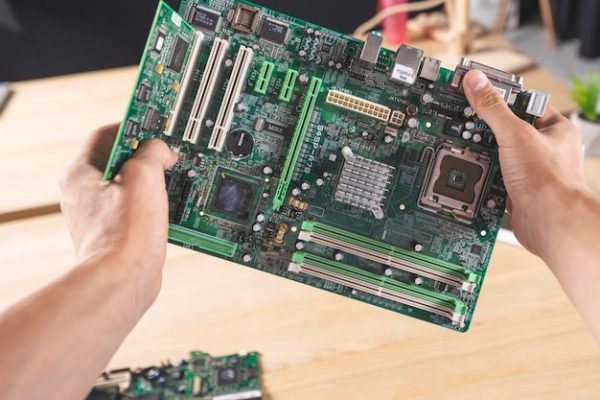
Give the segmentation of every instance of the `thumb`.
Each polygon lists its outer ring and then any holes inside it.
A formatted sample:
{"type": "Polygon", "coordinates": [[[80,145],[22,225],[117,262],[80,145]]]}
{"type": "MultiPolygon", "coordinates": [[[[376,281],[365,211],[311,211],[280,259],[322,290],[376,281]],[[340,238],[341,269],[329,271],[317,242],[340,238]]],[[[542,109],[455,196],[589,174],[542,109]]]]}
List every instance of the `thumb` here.
{"type": "Polygon", "coordinates": [[[177,154],[172,150],[169,147],[166,143],[158,139],[151,139],[143,142],[138,150],[134,154],[132,158],[149,165],[158,165],[165,169],[172,167],[177,162],[177,154]]]}
{"type": "Polygon", "coordinates": [[[463,79],[463,89],[470,104],[474,110],[488,125],[493,131],[497,141],[500,146],[509,146],[516,141],[518,141],[527,136],[524,131],[530,129],[528,125],[514,114],[507,105],[503,97],[491,83],[484,73],[478,70],[472,70],[467,73],[463,79]]]}

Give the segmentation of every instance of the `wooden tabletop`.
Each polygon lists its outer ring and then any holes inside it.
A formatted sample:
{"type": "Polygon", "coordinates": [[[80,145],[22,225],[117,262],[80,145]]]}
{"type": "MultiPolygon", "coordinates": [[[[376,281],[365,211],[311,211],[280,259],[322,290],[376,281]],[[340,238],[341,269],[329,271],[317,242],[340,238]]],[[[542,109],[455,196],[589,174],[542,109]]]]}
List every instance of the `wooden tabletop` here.
{"type": "MultiPolygon", "coordinates": [[[[161,294],[154,305],[126,340],[111,362],[110,367],[149,365],[168,358],[176,360],[191,349],[200,349],[217,355],[245,350],[256,350],[262,354],[265,389],[271,399],[548,399],[596,399],[600,390],[600,349],[548,270],[540,260],[519,248],[499,243],[493,257],[471,329],[465,334],[458,333],[215,258],[170,246],[161,294]]],[[[0,225],[0,309],[65,272],[73,264],[73,254],[68,233],[60,216],[52,215],[0,225]]]]}

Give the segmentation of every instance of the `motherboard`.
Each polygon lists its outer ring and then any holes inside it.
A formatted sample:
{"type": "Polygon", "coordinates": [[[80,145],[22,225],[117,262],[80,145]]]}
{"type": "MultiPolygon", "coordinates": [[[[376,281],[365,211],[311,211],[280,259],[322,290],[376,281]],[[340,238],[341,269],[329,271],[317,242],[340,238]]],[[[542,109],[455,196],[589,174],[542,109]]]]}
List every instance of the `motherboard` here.
{"type": "Polygon", "coordinates": [[[258,400],[262,398],[262,392],[260,382],[259,353],[233,354],[218,357],[214,357],[204,352],[195,351],[190,353],[189,358],[182,361],[175,365],[169,362],[165,362],[160,365],[134,369],[126,368],[109,371],[101,375],[86,400],[181,400],[190,399],[213,400],[258,400]]]}
{"type": "Polygon", "coordinates": [[[242,0],[183,0],[177,13],[161,2],[148,39],[132,97],[104,176],[110,181],[145,138],[160,138],[180,155],[177,164],[165,173],[170,210],[169,240],[173,243],[458,331],[468,330],[506,206],[506,193],[499,167],[497,145],[492,130],[473,112],[462,91],[462,78],[471,69],[483,70],[517,116],[530,123],[543,114],[549,97],[541,91],[524,91],[522,77],[464,59],[453,71],[441,67],[441,62],[406,44],[393,51],[382,47],[383,37],[373,32],[363,41],[242,0]]]}

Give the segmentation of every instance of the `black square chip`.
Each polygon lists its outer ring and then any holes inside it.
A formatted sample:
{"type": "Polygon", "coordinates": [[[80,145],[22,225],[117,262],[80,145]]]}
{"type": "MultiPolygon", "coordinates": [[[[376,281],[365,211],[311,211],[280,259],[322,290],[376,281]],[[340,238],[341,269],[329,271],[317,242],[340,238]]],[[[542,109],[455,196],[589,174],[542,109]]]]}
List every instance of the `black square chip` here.
{"type": "Polygon", "coordinates": [[[250,215],[250,209],[254,197],[255,191],[252,185],[226,176],[221,182],[218,188],[214,202],[214,207],[219,210],[237,217],[246,221],[250,215]]]}
{"type": "Polygon", "coordinates": [[[220,30],[221,22],[221,16],[218,12],[202,7],[197,6],[195,9],[194,13],[192,17],[191,23],[195,26],[208,31],[213,32],[220,30]]]}
{"type": "Polygon", "coordinates": [[[150,99],[152,92],[152,87],[146,84],[142,83],[139,87],[136,94],[136,98],[138,102],[143,103],[147,103],[150,99]]]}
{"type": "Polygon", "coordinates": [[[239,375],[237,367],[223,367],[218,369],[217,376],[217,382],[219,386],[226,385],[237,384],[239,380],[239,375]]]}
{"type": "Polygon", "coordinates": [[[176,72],[181,72],[186,56],[189,47],[189,43],[185,40],[179,36],[177,36],[167,64],[168,68],[176,72]]]}
{"type": "Polygon", "coordinates": [[[289,29],[288,25],[268,18],[266,18],[263,22],[259,31],[259,36],[263,39],[273,42],[277,44],[285,44],[287,41],[289,29]]]}

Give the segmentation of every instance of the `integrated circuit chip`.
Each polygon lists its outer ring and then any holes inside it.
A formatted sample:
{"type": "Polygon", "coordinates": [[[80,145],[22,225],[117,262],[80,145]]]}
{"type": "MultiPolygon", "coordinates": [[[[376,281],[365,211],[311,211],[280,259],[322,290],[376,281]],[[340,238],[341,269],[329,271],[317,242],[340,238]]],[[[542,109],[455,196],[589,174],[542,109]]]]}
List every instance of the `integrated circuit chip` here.
{"type": "Polygon", "coordinates": [[[132,120],[128,120],[125,129],[125,136],[129,138],[132,138],[137,136],[140,130],[140,123],[136,121],[132,120]]]}
{"type": "Polygon", "coordinates": [[[263,22],[259,31],[259,36],[263,39],[270,41],[277,44],[283,44],[287,43],[288,38],[289,34],[289,26],[283,23],[269,18],[265,18],[263,22]]]}
{"type": "Polygon", "coordinates": [[[238,4],[234,12],[231,27],[236,30],[245,33],[252,33],[255,31],[256,27],[259,17],[260,11],[257,9],[248,5],[242,4],[238,4]]]}
{"type": "Polygon", "coordinates": [[[467,148],[461,149],[449,143],[444,143],[438,150],[435,158],[430,165],[419,203],[422,208],[449,215],[464,222],[471,223],[476,215],[490,166],[490,160],[487,155],[476,153],[467,148]]]}
{"type": "Polygon", "coordinates": [[[146,112],[142,125],[142,130],[150,132],[161,132],[164,128],[164,124],[165,120],[157,109],[152,107],[149,107],[146,112]]]}
{"type": "Polygon", "coordinates": [[[197,6],[194,11],[192,18],[190,22],[197,27],[211,32],[215,32],[220,31],[222,20],[220,13],[210,9],[198,6],[197,6]]]}
{"type": "Polygon", "coordinates": [[[224,367],[218,369],[217,376],[217,382],[219,386],[237,384],[239,380],[239,373],[237,367],[224,367]]]}
{"type": "Polygon", "coordinates": [[[289,126],[284,125],[273,121],[266,121],[264,125],[264,130],[281,136],[286,137],[288,136],[291,130],[290,130],[289,126]]]}
{"type": "Polygon", "coordinates": [[[139,87],[136,94],[136,100],[141,103],[147,103],[150,99],[152,92],[152,87],[144,83],[139,86],[139,87]]]}
{"type": "Polygon", "coordinates": [[[154,42],[152,47],[152,51],[160,54],[164,45],[166,36],[162,31],[158,31],[154,42]]]}
{"type": "Polygon", "coordinates": [[[217,190],[214,202],[214,208],[218,210],[234,216],[245,221],[249,218],[255,192],[254,187],[250,184],[228,176],[225,176],[221,181],[217,190]]]}
{"type": "Polygon", "coordinates": [[[189,47],[189,43],[184,39],[179,36],[176,36],[175,43],[171,52],[167,65],[168,68],[176,72],[181,72],[186,56],[189,47]]]}

